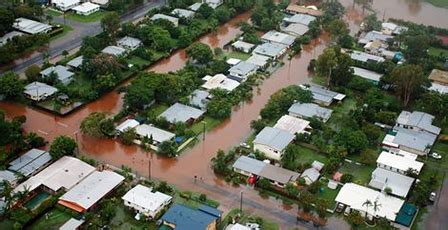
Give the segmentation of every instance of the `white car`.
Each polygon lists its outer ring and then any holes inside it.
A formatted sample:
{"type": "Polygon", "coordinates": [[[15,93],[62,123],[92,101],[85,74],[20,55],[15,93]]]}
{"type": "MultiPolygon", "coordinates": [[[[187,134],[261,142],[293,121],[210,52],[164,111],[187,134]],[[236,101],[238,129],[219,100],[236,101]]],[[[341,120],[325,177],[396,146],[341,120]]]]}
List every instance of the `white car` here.
{"type": "Polygon", "coordinates": [[[436,198],[437,194],[435,192],[431,192],[430,197],[429,195],[429,200],[433,202],[437,199],[436,198]]]}
{"type": "Polygon", "coordinates": [[[438,160],[442,159],[442,158],[441,154],[434,152],[430,154],[430,158],[431,157],[438,160]]]}

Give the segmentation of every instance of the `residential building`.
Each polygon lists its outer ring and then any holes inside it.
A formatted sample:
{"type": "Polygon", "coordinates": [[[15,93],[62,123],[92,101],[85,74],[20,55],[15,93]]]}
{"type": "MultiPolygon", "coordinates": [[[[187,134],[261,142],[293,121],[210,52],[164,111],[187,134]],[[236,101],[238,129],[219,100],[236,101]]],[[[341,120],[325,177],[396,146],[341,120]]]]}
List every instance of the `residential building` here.
{"type": "Polygon", "coordinates": [[[165,118],[169,123],[174,124],[178,122],[187,123],[192,123],[200,118],[201,118],[204,113],[205,112],[196,108],[179,103],[176,103],[170,107],[161,114],[158,116],[165,118]]]}
{"type": "Polygon", "coordinates": [[[271,58],[267,56],[261,55],[255,53],[245,61],[247,62],[255,65],[259,68],[257,69],[263,70],[267,68],[269,66],[271,58]]]}
{"type": "Polygon", "coordinates": [[[95,4],[90,2],[85,2],[72,8],[72,10],[76,12],[76,14],[82,15],[85,16],[92,14],[99,11],[100,9],[100,5],[95,4]]]}
{"type": "Polygon", "coordinates": [[[284,32],[295,37],[299,37],[304,35],[309,31],[309,27],[305,25],[297,23],[292,23],[284,27],[281,27],[282,32],[284,32]]]}
{"type": "MultiPolygon", "coordinates": [[[[236,224],[230,224],[224,229],[227,230],[254,230],[253,228],[242,225],[238,223],[234,223],[236,224]]],[[[261,230],[259,229],[254,229],[257,230],[261,230]]]]}
{"type": "Polygon", "coordinates": [[[47,192],[51,193],[55,193],[61,191],[67,191],[91,174],[96,170],[94,167],[88,164],[83,161],[73,157],[65,156],[58,160],[24,182],[15,188],[14,193],[21,192],[26,190],[30,192],[38,188],[40,188],[47,192]]]}
{"type": "Polygon", "coordinates": [[[242,82],[246,80],[251,75],[255,74],[258,68],[257,66],[251,63],[245,61],[241,61],[241,62],[234,66],[229,69],[229,78],[233,79],[237,81],[242,82]]]}
{"type": "Polygon", "coordinates": [[[4,190],[3,189],[3,184],[1,183],[5,181],[7,182],[13,187],[15,187],[16,186],[19,179],[17,175],[13,172],[6,170],[0,170],[0,191],[4,190]]]}
{"type": "Polygon", "coordinates": [[[230,92],[232,91],[240,85],[241,84],[237,81],[229,78],[223,74],[217,74],[214,76],[207,75],[201,79],[205,81],[205,83],[201,87],[207,90],[218,89],[216,88],[226,90],[230,92]]]}
{"type": "Polygon", "coordinates": [[[393,39],[393,36],[384,34],[382,32],[376,31],[370,31],[363,36],[362,35],[358,41],[359,44],[363,44],[364,45],[368,43],[376,40],[381,42],[385,44],[390,40],[393,39]]]}
{"type": "Polygon", "coordinates": [[[47,33],[52,30],[52,26],[47,24],[24,18],[17,18],[13,24],[12,27],[22,32],[33,35],[36,34],[42,34],[47,33]]]}
{"type": "Polygon", "coordinates": [[[313,183],[319,179],[320,175],[320,173],[316,168],[312,167],[303,171],[303,172],[300,177],[301,179],[302,177],[305,181],[305,184],[308,185],[312,184],[313,183]]]}
{"type": "Polygon", "coordinates": [[[52,66],[45,69],[40,72],[42,78],[47,78],[54,74],[57,78],[62,84],[67,85],[73,81],[73,76],[76,75],[72,72],[66,67],[61,65],[56,65],[58,66],[52,66]]]}
{"type": "Polygon", "coordinates": [[[9,170],[18,173],[26,177],[36,174],[38,172],[50,163],[51,159],[52,159],[49,153],[45,151],[37,149],[32,149],[27,152],[18,158],[9,163],[8,171],[9,170]]]}
{"type": "Polygon", "coordinates": [[[295,136],[288,131],[276,128],[266,127],[258,134],[253,142],[254,151],[259,151],[265,154],[269,158],[276,160],[280,160],[287,146],[294,140],[295,136]]]}
{"type": "MultiPolygon", "coordinates": [[[[428,78],[431,80],[432,84],[430,88],[429,89],[434,91],[438,91],[440,93],[444,94],[448,93],[448,71],[444,71],[436,69],[433,69],[428,78]]],[[[448,59],[447,62],[448,64],[448,59]]]]}
{"type": "Polygon", "coordinates": [[[73,218],[71,218],[66,222],[60,227],[59,226],[59,230],[76,230],[81,229],[81,227],[85,221],[84,220],[80,220],[73,218]]]}
{"type": "Polygon", "coordinates": [[[180,18],[183,18],[181,17],[188,19],[190,19],[194,17],[195,13],[194,11],[183,9],[178,8],[174,9],[171,13],[171,14],[176,16],[180,18]]]}
{"type": "Polygon", "coordinates": [[[140,125],[135,128],[136,132],[140,139],[144,138],[145,136],[150,139],[151,139],[152,136],[153,143],[151,143],[151,144],[156,146],[162,142],[172,140],[175,136],[175,134],[155,127],[150,125],[145,124],[141,124],[143,125],[140,125]]]}
{"type": "Polygon", "coordinates": [[[84,60],[82,55],[80,56],[79,56],[71,60],[67,63],[67,66],[72,67],[70,68],[77,70],[75,69],[80,69],[81,65],[82,65],[83,61],[84,60]]]}
{"type": "Polygon", "coordinates": [[[385,60],[383,57],[377,56],[363,52],[359,51],[352,51],[350,54],[350,56],[353,60],[368,63],[366,62],[379,63],[384,62],[385,60]]]}
{"type": "Polygon", "coordinates": [[[123,48],[118,46],[107,46],[100,52],[111,55],[118,57],[121,57],[126,55],[126,49],[123,48]]]}
{"type": "Polygon", "coordinates": [[[232,46],[235,50],[246,53],[250,53],[255,46],[254,44],[249,43],[239,40],[233,43],[232,42],[232,46]]]}
{"type": "Polygon", "coordinates": [[[419,174],[424,164],[424,163],[414,160],[401,156],[391,153],[383,151],[377,159],[377,167],[385,169],[405,175],[409,169],[413,170],[417,175],[419,174]]]}
{"type": "Polygon", "coordinates": [[[387,48],[387,45],[382,42],[379,40],[373,40],[375,41],[371,41],[364,45],[364,47],[363,47],[366,52],[375,55],[380,55],[380,50],[383,49],[387,48]]]}
{"type": "Polygon", "coordinates": [[[143,44],[141,40],[133,37],[127,36],[124,37],[117,41],[117,46],[118,46],[127,50],[128,52],[133,51],[140,47],[143,44]]]}
{"type": "Polygon", "coordinates": [[[153,193],[152,189],[139,184],[133,188],[126,193],[122,198],[124,205],[133,209],[140,214],[150,218],[154,219],[158,213],[159,213],[172,202],[172,197],[163,193],[157,191],[153,193]]]}
{"type": "Polygon", "coordinates": [[[275,128],[287,131],[294,135],[299,134],[306,133],[310,134],[310,132],[312,129],[310,125],[309,126],[310,122],[299,118],[293,117],[289,115],[283,115],[276,123],[273,128],[275,128]]]}
{"type": "Polygon", "coordinates": [[[157,14],[153,15],[150,19],[152,21],[153,21],[161,19],[169,21],[176,27],[177,27],[179,23],[179,19],[174,17],[162,14],[157,14]]]}
{"type": "Polygon", "coordinates": [[[378,189],[382,192],[386,192],[386,189],[390,189],[390,193],[400,197],[406,198],[415,180],[414,178],[398,173],[388,170],[381,168],[376,168],[372,173],[371,180],[369,184],[370,187],[378,189]]]}
{"type": "Polygon", "coordinates": [[[188,9],[193,10],[191,11],[197,12],[197,10],[201,7],[203,3],[199,2],[197,2],[188,7],[188,9]]]}
{"type": "Polygon", "coordinates": [[[288,48],[287,46],[279,43],[264,43],[262,44],[257,46],[253,51],[254,55],[255,54],[266,56],[274,60],[278,59],[280,57],[284,54],[285,54],[288,48]]]}
{"type": "Polygon", "coordinates": [[[52,6],[64,12],[69,10],[75,7],[81,3],[81,0],[52,0],[51,2],[52,6]]]}
{"type": "Polygon", "coordinates": [[[394,23],[388,22],[383,22],[382,24],[382,28],[381,32],[384,34],[389,35],[398,35],[408,30],[408,28],[403,26],[400,26],[394,23]]]}
{"type": "Polygon", "coordinates": [[[207,105],[209,102],[210,93],[204,90],[200,90],[198,89],[194,91],[193,92],[190,96],[189,102],[190,104],[191,105],[205,111],[207,110],[207,105]]]}
{"type": "Polygon", "coordinates": [[[241,60],[239,59],[234,58],[230,58],[226,60],[226,63],[230,65],[230,66],[234,66],[241,62],[241,60]]]}
{"type": "MultiPolygon", "coordinates": [[[[385,147],[393,148],[397,148],[419,155],[423,156],[428,154],[437,139],[437,135],[423,131],[419,131],[415,130],[407,129],[400,127],[395,127],[394,130],[396,134],[394,135],[386,135],[385,139],[388,138],[387,141],[392,143],[394,145],[388,146],[385,147]]],[[[384,141],[383,144],[384,146],[384,141]]]]}
{"type": "Polygon", "coordinates": [[[58,90],[57,88],[50,86],[44,83],[39,82],[35,82],[31,83],[26,86],[25,87],[24,93],[26,97],[34,101],[41,101],[46,99],[54,95],[58,90]]]}
{"type": "Polygon", "coordinates": [[[302,6],[300,6],[294,3],[293,3],[289,5],[288,6],[285,10],[287,13],[294,14],[306,14],[318,17],[323,15],[323,12],[319,10],[314,9],[310,7],[302,6]]]}
{"type": "Polygon", "coordinates": [[[97,4],[103,7],[109,4],[109,0],[91,0],[89,1],[95,4],[97,4]]]}
{"type": "Polygon", "coordinates": [[[352,66],[351,69],[353,69],[353,74],[369,81],[377,85],[383,75],[383,74],[376,73],[376,72],[361,68],[352,66]]]}
{"type": "Polygon", "coordinates": [[[123,133],[125,131],[129,129],[133,129],[137,127],[137,126],[141,124],[136,120],[134,119],[126,119],[124,122],[117,126],[115,130],[119,133],[123,133]]]}
{"type": "Polygon", "coordinates": [[[305,89],[311,91],[313,97],[313,101],[318,104],[328,106],[332,104],[335,101],[339,102],[343,100],[346,96],[347,95],[343,94],[333,91],[329,90],[329,89],[319,85],[312,84],[308,86],[300,85],[300,86],[305,89]]]}
{"type": "Polygon", "coordinates": [[[6,44],[10,41],[12,41],[14,37],[19,37],[25,35],[24,33],[17,31],[11,31],[11,32],[4,34],[0,39],[0,47],[4,46],[6,44]]]}
{"type": "Polygon", "coordinates": [[[411,112],[413,113],[406,111],[402,111],[398,117],[396,121],[396,123],[395,128],[400,127],[406,129],[414,130],[419,131],[424,131],[435,135],[439,135],[441,131],[442,130],[438,127],[437,127],[432,124],[435,117],[433,115],[423,112],[417,111],[411,112]]]}
{"type": "Polygon", "coordinates": [[[289,115],[295,117],[305,119],[309,119],[313,117],[315,117],[319,119],[323,122],[327,122],[330,118],[333,111],[330,109],[325,108],[313,103],[295,103],[288,109],[289,115]]]}
{"type": "Polygon", "coordinates": [[[84,212],[88,210],[104,197],[108,194],[119,185],[121,184],[124,179],[124,177],[114,172],[105,170],[100,172],[96,171],[91,174],[59,198],[58,204],[66,207],[78,212],[84,212]]]}
{"type": "Polygon", "coordinates": [[[361,216],[365,216],[369,219],[378,218],[385,218],[392,222],[395,221],[396,217],[404,203],[404,200],[377,191],[354,183],[347,183],[343,185],[340,191],[336,197],[335,201],[346,206],[351,210],[348,211],[356,210],[360,212],[361,216]],[[369,201],[376,204],[376,209],[365,205],[369,201]]]}
{"type": "Polygon", "coordinates": [[[208,5],[212,8],[215,9],[220,6],[224,3],[224,0],[203,0],[203,4],[204,3],[208,5]]]}
{"type": "Polygon", "coordinates": [[[276,43],[280,44],[285,45],[288,47],[292,46],[295,40],[295,37],[287,34],[272,30],[266,33],[261,37],[262,41],[270,43],[276,43]]]}
{"type": "Polygon", "coordinates": [[[284,187],[287,183],[291,183],[295,184],[300,175],[299,173],[286,169],[255,159],[245,156],[241,156],[235,162],[232,167],[234,171],[243,175],[250,177],[264,178],[268,180],[275,185],[280,187],[284,187]]]}
{"type": "Polygon", "coordinates": [[[295,14],[290,17],[285,17],[283,18],[283,22],[287,24],[295,23],[300,24],[307,26],[313,21],[317,19],[315,18],[317,17],[309,15],[300,13],[296,14],[295,14]]]}
{"type": "Polygon", "coordinates": [[[202,206],[197,209],[194,209],[181,204],[174,204],[161,218],[163,224],[173,229],[180,229],[211,230],[216,230],[221,218],[222,212],[216,209],[206,206],[202,206]]]}

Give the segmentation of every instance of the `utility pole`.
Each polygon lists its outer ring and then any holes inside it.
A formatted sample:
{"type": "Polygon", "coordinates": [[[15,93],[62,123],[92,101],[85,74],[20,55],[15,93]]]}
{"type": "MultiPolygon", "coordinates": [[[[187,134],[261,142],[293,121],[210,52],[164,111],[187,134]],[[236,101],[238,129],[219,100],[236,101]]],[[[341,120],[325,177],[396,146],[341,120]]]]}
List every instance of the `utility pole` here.
{"type": "Polygon", "coordinates": [[[149,158],[148,161],[148,178],[151,179],[151,162],[149,158]]]}
{"type": "Polygon", "coordinates": [[[241,189],[240,194],[240,212],[242,215],[242,208],[243,196],[243,192],[241,189]]]}
{"type": "Polygon", "coordinates": [[[202,121],[203,127],[203,142],[205,139],[206,125],[206,122],[204,121],[202,121]]]}

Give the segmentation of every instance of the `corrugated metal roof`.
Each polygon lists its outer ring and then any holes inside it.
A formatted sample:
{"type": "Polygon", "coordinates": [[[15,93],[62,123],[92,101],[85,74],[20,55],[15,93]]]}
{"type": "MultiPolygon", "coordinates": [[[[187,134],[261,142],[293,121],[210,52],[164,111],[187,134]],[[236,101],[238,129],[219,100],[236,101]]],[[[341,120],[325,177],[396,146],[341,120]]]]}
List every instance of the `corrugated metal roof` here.
{"type": "Polygon", "coordinates": [[[265,127],[256,137],[252,143],[265,145],[275,149],[281,151],[287,147],[287,145],[293,141],[295,137],[296,136],[287,131],[275,128],[269,127],[265,127]]]}
{"type": "Polygon", "coordinates": [[[403,197],[406,197],[415,179],[398,173],[394,172],[381,168],[376,168],[372,173],[372,177],[370,183],[369,181],[369,186],[378,189],[382,191],[386,188],[391,188],[392,194],[403,197]]]}
{"type": "Polygon", "coordinates": [[[186,122],[191,119],[197,119],[203,115],[205,113],[202,110],[189,106],[179,103],[176,103],[170,107],[161,114],[160,113],[159,117],[164,117],[167,121],[171,123],[182,122],[186,122]]]}

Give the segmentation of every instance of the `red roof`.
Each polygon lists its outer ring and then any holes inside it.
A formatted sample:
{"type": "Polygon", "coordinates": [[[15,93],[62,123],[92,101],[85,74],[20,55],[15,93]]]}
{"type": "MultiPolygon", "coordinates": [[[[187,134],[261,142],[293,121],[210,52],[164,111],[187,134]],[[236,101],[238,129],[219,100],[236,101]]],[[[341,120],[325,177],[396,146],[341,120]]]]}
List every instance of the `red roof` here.
{"type": "Polygon", "coordinates": [[[343,176],[343,174],[339,172],[336,172],[333,176],[333,180],[338,181],[340,181],[342,176],[343,176]]]}
{"type": "Polygon", "coordinates": [[[436,36],[442,41],[443,45],[448,45],[448,35],[438,35],[440,36],[436,36]]]}

